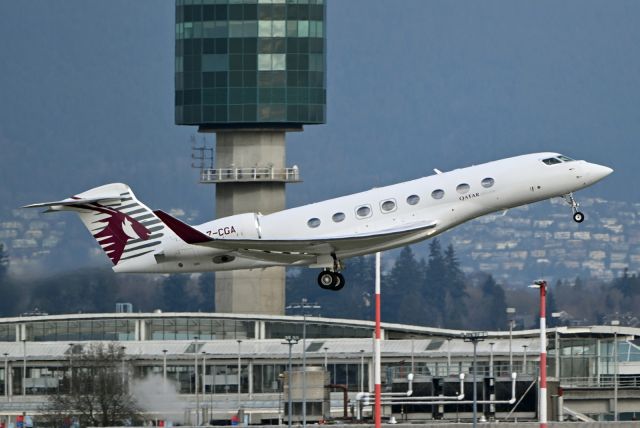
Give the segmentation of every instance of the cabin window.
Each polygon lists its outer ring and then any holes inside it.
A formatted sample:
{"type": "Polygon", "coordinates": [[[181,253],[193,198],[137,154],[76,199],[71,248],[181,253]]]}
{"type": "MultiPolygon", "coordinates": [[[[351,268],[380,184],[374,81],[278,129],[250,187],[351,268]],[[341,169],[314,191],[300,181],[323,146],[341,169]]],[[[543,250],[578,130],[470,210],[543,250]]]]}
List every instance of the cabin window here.
{"type": "Polygon", "coordinates": [[[406,200],[407,204],[411,205],[415,205],[419,203],[420,199],[421,198],[417,195],[413,194],[413,195],[408,196],[406,200]]]}
{"type": "Polygon", "coordinates": [[[342,222],[345,218],[345,214],[341,212],[338,212],[334,214],[333,213],[332,220],[337,223],[342,222]]]}
{"type": "Polygon", "coordinates": [[[559,159],[555,158],[546,158],[548,159],[544,159],[541,161],[547,165],[552,165],[562,163],[559,159]]]}
{"type": "Polygon", "coordinates": [[[461,194],[464,194],[468,192],[470,188],[469,184],[465,183],[461,183],[463,184],[459,184],[456,188],[457,192],[461,194]]]}
{"type": "Polygon", "coordinates": [[[360,218],[365,218],[370,216],[371,214],[371,207],[368,205],[364,205],[357,208],[356,213],[357,217],[360,218]]]}
{"type": "Polygon", "coordinates": [[[395,200],[387,200],[382,202],[380,206],[383,213],[388,213],[396,210],[396,204],[395,200]]]}
{"type": "Polygon", "coordinates": [[[484,178],[481,182],[482,187],[487,188],[489,188],[493,186],[495,181],[493,178],[487,177],[488,178],[484,178]]]}
{"type": "Polygon", "coordinates": [[[312,218],[308,220],[307,225],[311,228],[316,228],[321,224],[321,220],[318,218],[312,218]]]}
{"type": "Polygon", "coordinates": [[[435,189],[431,194],[432,198],[437,199],[441,199],[443,198],[445,194],[444,190],[440,189],[435,189]]]}

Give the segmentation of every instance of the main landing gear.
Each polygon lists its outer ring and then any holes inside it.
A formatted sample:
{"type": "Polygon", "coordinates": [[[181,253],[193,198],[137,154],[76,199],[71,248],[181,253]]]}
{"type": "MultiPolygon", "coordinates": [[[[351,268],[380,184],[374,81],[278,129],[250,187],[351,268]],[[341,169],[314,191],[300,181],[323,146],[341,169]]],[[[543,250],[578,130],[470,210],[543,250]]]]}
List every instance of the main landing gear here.
{"type": "Polygon", "coordinates": [[[323,289],[327,290],[338,291],[342,289],[345,284],[345,280],[343,275],[339,272],[343,266],[342,262],[338,259],[335,253],[332,253],[331,256],[333,260],[333,269],[324,269],[318,276],[318,285],[323,289]]]}
{"type": "Polygon", "coordinates": [[[567,203],[572,206],[571,207],[573,212],[573,220],[578,223],[580,223],[584,221],[585,217],[583,213],[579,211],[578,210],[579,205],[575,200],[572,193],[568,193],[570,194],[563,195],[563,197],[567,203]]]}
{"type": "Polygon", "coordinates": [[[342,274],[338,272],[336,272],[326,269],[321,272],[318,276],[318,285],[323,289],[335,291],[341,290],[345,284],[345,280],[342,274]]]}

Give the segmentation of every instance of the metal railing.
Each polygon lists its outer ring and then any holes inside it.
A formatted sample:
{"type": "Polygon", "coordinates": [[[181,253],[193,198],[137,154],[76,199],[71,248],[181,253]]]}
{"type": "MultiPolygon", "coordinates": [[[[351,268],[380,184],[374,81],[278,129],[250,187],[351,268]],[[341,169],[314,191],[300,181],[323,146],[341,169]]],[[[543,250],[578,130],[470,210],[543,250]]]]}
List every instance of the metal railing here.
{"type": "Polygon", "coordinates": [[[299,170],[297,167],[285,168],[261,167],[248,167],[246,168],[231,168],[209,169],[202,169],[200,179],[201,183],[238,182],[268,182],[272,181],[289,182],[301,182],[299,170]]]}
{"type": "MultiPolygon", "coordinates": [[[[561,386],[567,388],[567,387],[580,388],[614,388],[614,375],[600,375],[602,376],[583,377],[561,378],[561,386]]],[[[617,384],[619,389],[629,389],[640,388],[640,374],[638,375],[626,375],[618,376],[618,380],[617,384]]]]}

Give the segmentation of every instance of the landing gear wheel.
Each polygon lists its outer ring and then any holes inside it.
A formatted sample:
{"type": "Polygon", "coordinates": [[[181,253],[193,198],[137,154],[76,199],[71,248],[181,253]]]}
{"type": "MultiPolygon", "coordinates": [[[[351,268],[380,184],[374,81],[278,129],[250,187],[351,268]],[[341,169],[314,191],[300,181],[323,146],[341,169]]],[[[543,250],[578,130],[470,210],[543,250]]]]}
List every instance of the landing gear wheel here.
{"type": "Polygon", "coordinates": [[[585,217],[583,213],[578,211],[576,211],[573,215],[573,220],[578,223],[579,223],[583,222],[585,217]]]}
{"type": "Polygon", "coordinates": [[[318,285],[323,289],[333,289],[334,278],[334,274],[331,272],[327,270],[326,270],[319,273],[317,281],[318,281],[318,285]]]}
{"type": "Polygon", "coordinates": [[[343,288],[345,284],[345,280],[342,274],[326,270],[321,272],[318,276],[318,285],[323,289],[335,291],[339,291],[343,288]]]}

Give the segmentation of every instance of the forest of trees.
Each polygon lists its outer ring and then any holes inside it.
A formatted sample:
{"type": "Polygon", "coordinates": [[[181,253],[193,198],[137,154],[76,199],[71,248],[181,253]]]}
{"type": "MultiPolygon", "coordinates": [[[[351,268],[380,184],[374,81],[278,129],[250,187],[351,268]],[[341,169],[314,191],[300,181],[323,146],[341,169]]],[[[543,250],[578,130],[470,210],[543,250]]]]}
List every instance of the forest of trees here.
{"type": "MultiPolygon", "coordinates": [[[[515,307],[519,317],[526,327],[533,327],[537,321],[538,293],[534,290],[497,283],[490,273],[478,272],[465,276],[451,244],[444,249],[437,238],[429,242],[428,255],[416,254],[411,247],[403,247],[391,264],[385,264],[382,282],[383,306],[383,321],[447,328],[502,330],[507,328],[506,306],[515,307]]],[[[11,277],[8,273],[10,255],[0,243],[0,316],[14,316],[38,310],[46,313],[113,312],[116,302],[131,302],[135,311],[152,311],[158,308],[165,312],[196,311],[211,312],[214,308],[214,274],[137,275],[115,274],[109,269],[86,269],[31,279],[11,277]]],[[[625,325],[640,325],[636,310],[640,305],[640,278],[625,271],[620,277],[611,282],[575,278],[550,284],[547,312],[564,311],[575,322],[586,324],[606,323],[615,318],[625,325]]],[[[303,297],[321,304],[320,316],[372,320],[373,316],[374,256],[364,256],[347,260],[345,274],[347,286],[339,292],[323,290],[316,285],[317,270],[305,268],[289,269],[287,279],[287,302],[299,302],[303,297]]]]}

